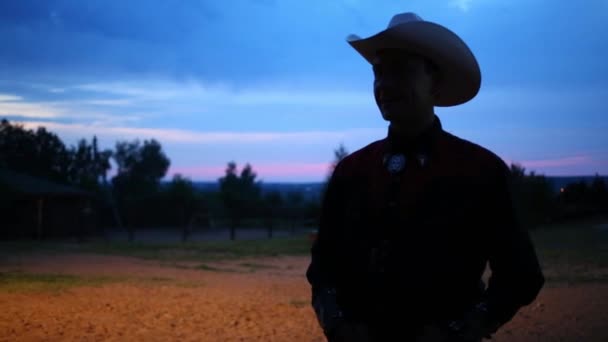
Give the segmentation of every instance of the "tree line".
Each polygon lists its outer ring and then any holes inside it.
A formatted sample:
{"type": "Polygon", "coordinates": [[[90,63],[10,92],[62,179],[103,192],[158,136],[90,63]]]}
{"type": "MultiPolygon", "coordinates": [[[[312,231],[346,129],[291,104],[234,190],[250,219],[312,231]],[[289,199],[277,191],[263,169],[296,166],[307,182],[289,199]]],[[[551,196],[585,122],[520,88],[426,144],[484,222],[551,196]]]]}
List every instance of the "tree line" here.
{"type": "MultiPolygon", "coordinates": [[[[228,163],[223,177],[218,179],[219,191],[199,191],[190,179],[179,174],[174,175],[170,181],[163,181],[170,166],[170,160],[163,150],[161,143],[154,139],[147,140],[117,141],[113,149],[100,149],[95,135],[90,140],[80,139],[76,145],[68,146],[55,134],[42,127],[32,130],[4,119],[0,123],[0,168],[79,188],[89,192],[93,199],[91,219],[96,227],[120,227],[127,230],[131,240],[138,228],[177,227],[182,230],[182,236],[185,241],[195,227],[226,226],[230,228],[230,235],[234,240],[236,228],[247,226],[266,227],[271,238],[275,229],[301,225],[312,224],[319,211],[318,199],[306,199],[302,193],[292,191],[286,194],[275,191],[262,193],[262,185],[251,165],[247,164],[239,171],[234,161],[228,163]],[[113,163],[115,167],[114,176],[108,178],[113,163]]],[[[6,204],[8,194],[4,193],[2,203],[6,204]]]]}
{"type": "Polygon", "coordinates": [[[543,175],[537,174],[533,171],[527,172],[525,168],[515,163],[510,165],[511,171],[511,181],[513,201],[521,222],[529,228],[535,227],[544,224],[589,218],[608,216],[608,188],[603,178],[596,174],[592,181],[588,183],[583,180],[572,182],[563,187],[556,193],[550,181],[543,175]]]}
{"type": "MultiPolygon", "coordinates": [[[[132,240],[138,228],[178,227],[186,241],[195,227],[229,227],[231,239],[235,239],[236,228],[250,226],[266,228],[272,238],[274,229],[307,225],[314,228],[320,211],[320,198],[311,199],[298,192],[283,194],[277,191],[263,192],[262,185],[251,165],[247,163],[240,171],[235,161],[228,162],[223,176],[218,178],[218,191],[200,191],[189,178],[176,174],[167,182],[163,182],[171,162],[156,139],[145,140],[117,141],[113,149],[100,149],[96,137],[81,139],[74,145],[67,147],[58,136],[42,127],[32,130],[3,119],[0,123],[0,167],[17,172],[86,190],[93,197],[90,219],[96,227],[121,227],[127,230],[132,240]],[[113,163],[116,172],[108,178],[113,163]]],[[[529,227],[566,219],[608,214],[608,192],[605,182],[597,175],[591,184],[580,182],[569,184],[556,195],[547,177],[528,171],[518,164],[511,164],[513,202],[522,222],[529,227]]],[[[332,167],[349,153],[341,144],[334,152],[332,167]]],[[[7,194],[3,193],[0,208],[7,203],[7,194]]]]}

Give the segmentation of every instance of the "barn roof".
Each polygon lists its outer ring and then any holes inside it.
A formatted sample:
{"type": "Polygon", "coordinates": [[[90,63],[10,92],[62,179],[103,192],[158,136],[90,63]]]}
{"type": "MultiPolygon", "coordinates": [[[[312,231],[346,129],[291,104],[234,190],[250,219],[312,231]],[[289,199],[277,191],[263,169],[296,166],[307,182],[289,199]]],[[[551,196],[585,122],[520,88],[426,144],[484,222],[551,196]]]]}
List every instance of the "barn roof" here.
{"type": "Polygon", "coordinates": [[[90,193],[75,187],[65,185],[53,182],[48,180],[14,172],[10,170],[0,168],[0,184],[1,186],[19,194],[34,196],[61,197],[86,197],[90,196],[90,193]]]}

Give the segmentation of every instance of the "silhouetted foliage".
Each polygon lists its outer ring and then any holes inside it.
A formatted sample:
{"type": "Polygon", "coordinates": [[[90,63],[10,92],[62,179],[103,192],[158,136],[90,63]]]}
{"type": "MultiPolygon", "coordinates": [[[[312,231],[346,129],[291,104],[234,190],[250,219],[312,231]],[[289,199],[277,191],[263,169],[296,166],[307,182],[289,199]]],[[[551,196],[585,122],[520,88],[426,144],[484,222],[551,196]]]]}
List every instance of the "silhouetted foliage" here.
{"type": "Polygon", "coordinates": [[[69,179],[68,171],[70,158],[68,151],[63,143],[56,134],[47,131],[44,127],[40,127],[36,130],[27,130],[22,125],[12,124],[7,120],[3,119],[0,123],[0,167],[8,168],[13,171],[62,183],[68,183],[69,179]]]}
{"type": "Polygon", "coordinates": [[[291,191],[287,193],[286,200],[289,218],[293,221],[296,220],[302,216],[303,207],[304,199],[302,192],[296,191],[291,191]]]}
{"type": "Polygon", "coordinates": [[[589,197],[590,203],[598,210],[607,213],[608,211],[608,187],[603,179],[597,174],[596,174],[590,186],[589,193],[589,197]]]}
{"type": "Polygon", "coordinates": [[[265,224],[268,230],[268,237],[271,238],[273,237],[273,233],[275,226],[275,222],[281,218],[283,210],[284,202],[283,198],[280,192],[276,191],[271,191],[266,194],[263,199],[263,205],[262,203],[264,214],[265,224]]]}
{"type": "Polygon", "coordinates": [[[334,160],[332,164],[332,171],[338,163],[347,156],[348,156],[349,153],[343,144],[341,143],[334,151],[334,160]]]}
{"type": "Polygon", "coordinates": [[[90,144],[84,139],[79,140],[78,144],[69,149],[70,158],[70,162],[68,170],[70,182],[71,183],[85,189],[94,190],[98,189],[100,184],[105,184],[107,173],[111,168],[110,159],[112,155],[112,151],[107,149],[102,151],[98,150],[97,138],[94,136],[90,144]]]}
{"type": "Polygon", "coordinates": [[[197,193],[190,179],[186,178],[179,174],[176,174],[163,190],[164,195],[167,203],[170,207],[168,208],[176,216],[174,222],[180,225],[186,225],[190,217],[196,209],[197,199],[197,193]]]}
{"type": "Polygon", "coordinates": [[[118,167],[116,176],[111,180],[119,192],[125,189],[132,190],[139,193],[157,191],[160,180],[165,176],[170,164],[170,159],[163,153],[161,144],[153,139],[144,141],[142,145],[139,140],[117,142],[113,157],[118,167]]]}
{"type": "Polygon", "coordinates": [[[330,169],[325,181],[325,183],[322,191],[321,192],[321,198],[325,197],[324,196],[325,191],[329,181],[336,167],[339,163],[342,160],[349,155],[349,153],[343,144],[344,143],[340,143],[340,145],[333,151],[334,157],[330,165],[330,169]]]}
{"type": "Polygon", "coordinates": [[[276,191],[269,191],[264,197],[265,202],[269,205],[267,206],[274,209],[280,209],[284,206],[284,201],[282,196],[280,192],[276,191]]]}
{"type": "Polygon", "coordinates": [[[597,173],[592,182],[589,184],[582,180],[577,182],[571,183],[561,189],[559,196],[559,208],[560,218],[565,219],[588,217],[600,215],[608,215],[608,190],[606,184],[602,178],[597,173]]]}
{"type": "Polygon", "coordinates": [[[132,241],[135,227],[154,224],[153,217],[148,207],[157,200],[160,181],[165,175],[170,164],[169,158],[164,154],[160,143],[153,139],[144,141],[142,145],[139,140],[117,142],[113,156],[118,168],[117,173],[112,179],[112,184],[125,222],[129,230],[129,237],[132,241]]]}
{"type": "Polygon", "coordinates": [[[43,127],[33,130],[27,130],[22,125],[12,124],[5,119],[0,122],[0,167],[4,167],[16,172],[56,182],[73,185],[90,190],[95,190],[104,179],[111,166],[109,160],[112,154],[111,150],[98,151],[96,136],[89,145],[86,139],[81,139],[76,146],[67,148],[57,135],[48,131],[43,127]]]}
{"type": "Polygon", "coordinates": [[[237,166],[235,162],[229,162],[225,171],[225,176],[219,179],[220,189],[220,194],[226,213],[230,219],[231,239],[235,239],[235,229],[240,225],[241,221],[244,217],[260,216],[260,185],[256,180],[257,175],[249,164],[246,164],[239,175],[237,175],[237,166]]]}
{"type": "Polygon", "coordinates": [[[201,211],[203,202],[202,198],[196,190],[191,180],[179,174],[175,174],[168,185],[163,190],[162,195],[164,207],[164,211],[171,213],[170,222],[177,226],[182,228],[182,241],[186,241],[191,233],[191,228],[190,224],[194,214],[201,211]]]}
{"type": "Polygon", "coordinates": [[[544,175],[538,175],[533,171],[526,175],[525,168],[518,164],[511,164],[510,168],[511,174],[513,201],[521,222],[525,225],[529,227],[550,221],[555,209],[555,197],[551,185],[544,175]]]}
{"type": "MultiPolygon", "coordinates": [[[[157,140],[118,141],[114,150],[99,150],[96,136],[90,140],[80,139],[75,146],[66,147],[58,136],[42,127],[32,130],[3,119],[0,123],[0,168],[54,182],[79,187],[95,195],[92,200],[91,214],[85,215],[103,224],[120,226],[124,220],[132,238],[136,227],[179,227],[184,241],[189,237],[194,221],[199,220],[205,227],[228,218],[232,238],[235,239],[235,229],[248,222],[267,227],[270,238],[277,226],[287,224],[291,227],[311,224],[316,226],[321,208],[321,197],[311,197],[306,191],[268,192],[262,196],[261,185],[251,165],[247,164],[239,173],[236,162],[228,163],[224,176],[219,179],[219,191],[200,193],[189,179],[176,173],[170,182],[161,183],[171,163],[157,140]],[[105,178],[111,167],[110,158],[117,164],[117,171],[109,185],[105,178]]],[[[601,214],[608,215],[608,190],[605,180],[598,175],[590,182],[581,181],[568,184],[558,193],[554,193],[550,182],[545,176],[526,171],[521,165],[512,164],[510,168],[512,179],[512,194],[515,207],[522,223],[529,228],[549,221],[587,217],[601,214]]],[[[12,190],[0,184],[0,214],[6,227],[17,207],[23,205],[12,190]]],[[[349,153],[341,143],[333,152],[330,173],[349,153]]],[[[71,211],[78,215],[79,211],[71,211]]]]}

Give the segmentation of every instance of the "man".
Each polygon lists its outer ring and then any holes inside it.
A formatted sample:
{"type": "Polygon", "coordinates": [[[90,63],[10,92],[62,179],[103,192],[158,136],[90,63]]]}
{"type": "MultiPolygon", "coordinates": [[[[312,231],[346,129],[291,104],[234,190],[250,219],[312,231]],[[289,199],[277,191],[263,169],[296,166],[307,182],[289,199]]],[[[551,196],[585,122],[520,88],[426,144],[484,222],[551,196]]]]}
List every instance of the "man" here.
{"type": "Polygon", "coordinates": [[[387,29],[365,40],[351,35],[347,42],[372,65],[374,76],[374,95],[383,118],[389,122],[387,137],[371,144],[343,159],[336,167],[326,190],[317,238],[311,250],[312,261],[306,274],[313,291],[313,307],[329,341],[394,341],[470,341],[480,341],[494,333],[514,316],[521,307],[532,303],[545,282],[529,235],[516,221],[509,192],[509,169],[499,157],[484,148],[444,132],[433,106],[453,106],[467,102],[478,93],[481,77],[477,61],[465,43],[453,32],[442,26],[423,20],[412,12],[393,16],[387,29]],[[487,288],[481,277],[488,262],[492,272],[487,288]]]}

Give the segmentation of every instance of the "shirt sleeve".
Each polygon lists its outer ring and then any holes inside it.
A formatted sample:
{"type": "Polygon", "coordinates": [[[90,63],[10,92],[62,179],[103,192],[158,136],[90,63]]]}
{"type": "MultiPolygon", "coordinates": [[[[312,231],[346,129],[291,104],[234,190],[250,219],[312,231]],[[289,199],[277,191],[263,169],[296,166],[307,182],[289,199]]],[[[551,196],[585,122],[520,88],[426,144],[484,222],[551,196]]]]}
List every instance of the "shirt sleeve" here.
{"type": "Polygon", "coordinates": [[[488,307],[490,317],[500,326],[511,320],[520,308],[534,301],[545,282],[533,243],[527,230],[519,223],[514,208],[510,188],[510,171],[504,163],[496,178],[496,185],[489,197],[489,219],[492,224],[489,241],[489,262],[491,273],[487,289],[484,296],[488,307]]]}
{"type": "Polygon", "coordinates": [[[342,165],[340,162],[336,167],[329,181],[324,194],[319,222],[319,226],[316,239],[311,248],[311,262],[306,273],[307,278],[312,287],[313,297],[322,289],[334,288],[336,284],[335,282],[336,272],[336,252],[338,250],[340,224],[341,220],[340,215],[343,202],[341,198],[343,194],[344,178],[342,174],[342,165]]]}

